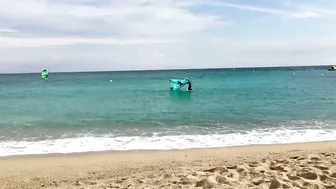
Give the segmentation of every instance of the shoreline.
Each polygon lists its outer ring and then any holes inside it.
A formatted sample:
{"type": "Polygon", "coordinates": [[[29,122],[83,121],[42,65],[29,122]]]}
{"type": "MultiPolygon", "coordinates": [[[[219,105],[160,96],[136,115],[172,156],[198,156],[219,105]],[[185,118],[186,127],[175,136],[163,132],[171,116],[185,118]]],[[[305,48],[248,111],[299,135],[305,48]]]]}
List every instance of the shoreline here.
{"type": "MultiPolygon", "coordinates": [[[[284,141],[276,143],[263,143],[257,144],[259,143],[245,144],[230,144],[226,145],[224,144],[220,146],[216,147],[212,146],[206,147],[197,147],[177,148],[164,149],[166,148],[151,149],[143,148],[144,149],[138,148],[133,149],[117,150],[101,149],[93,152],[92,148],[87,150],[83,149],[79,151],[54,152],[52,151],[59,151],[54,149],[49,152],[44,152],[39,149],[37,152],[33,153],[25,153],[27,154],[16,153],[2,154],[0,155],[0,159],[10,158],[23,157],[37,157],[42,156],[40,157],[57,156],[74,156],[92,154],[118,153],[141,152],[146,152],[169,151],[180,151],[212,149],[231,148],[245,147],[278,145],[282,145],[301,144],[310,143],[329,142],[336,141],[336,138],[332,139],[333,137],[328,136],[327,139],[323,139],[307,141],[295,141],[284,142],[284,141]]],[[[94,144],[94,140],[93,143],[87,143],[87,145],[94,144]]],[[[61,147],[57,148],[60,149],[64,149],[61,147]]],[[[2,149],[5,150],[7,149],[2,149]]]]}
{"type": "Polygon", "coordinates": [[[67,156],[72,157],[76,157],[100,155],[104,155],[115,154],[115,155],[126,154],[132,155],[134,153],[154,153],[152,152],[161,153],[170,153],[183,152],[204,151],[202,152],[217,150],[228,150],[233,149],[235,150],[241,148],[249,148],[254,150],[254,148],[260,148],[258,149],[273,147],[271,146],[279,147],[283,147],[296,148],[299,146],[305,148],[309,145],[320,144],[328,145],[336,143],[336,139],[334,140],[319,141],[305,142],[288,143],[274,144],[248,144],[232,146],[217,147],[201,148],[197,148],[175,149],[157,149],[123,150],[114,150],[94,151],[80,152],[58,153],[35,154],[10,155],[6,156],[0,156],[0,161],[4,159],[25,158],[39,158],[48,157],[46,158],[55,157],[62,157],[67,156]]]}
{"type": "Polygon", "coordinates": [[[8,156],[0,158],[0,188],[110,188],[197,188],[196,185],[205,188],[268,188],[272,186],[307,188],[321,187],[328,188],[336,185],[336,141],[328,141],[324,142],[309,142],[289,144],[253,145],[229,147],[176,150],[156,150],[134,151],[104,152],[90,152],[66,154],[55,154],[8,156]]]}

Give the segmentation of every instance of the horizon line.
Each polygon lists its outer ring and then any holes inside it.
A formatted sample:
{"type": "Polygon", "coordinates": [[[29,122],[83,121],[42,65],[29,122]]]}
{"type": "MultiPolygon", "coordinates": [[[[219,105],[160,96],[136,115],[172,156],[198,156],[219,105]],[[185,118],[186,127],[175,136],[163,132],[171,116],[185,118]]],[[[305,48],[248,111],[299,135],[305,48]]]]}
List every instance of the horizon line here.
{"type": "MultiPolygon", "coordinates": [[[[144,69],[116,70],[108,70],[88,71],[90,70],[84,71],[64,71],[50,72],[49,70],[49,73],[92,73],[113,72],[137,72],[156,71],[182,71],[191,70],[189,71],[196,70],[220,70],[239,69],[246,69],[275,68],[289,68],[308,67],[315,67],[332,66],[328,64],[322,65],[324,64],[319,64],[321,65],[295,65],[287,66],[289,65],[277,66],[257,66],[237,67],[221,67],[215,68],[217,67],[201,68],[179,68],[173,69],[175,68],[165,69],[144,69]]],[[[10,73],[0,72],[0,75],[20,74],[38,74],[41,72],[15,72],[10,73]]]]}

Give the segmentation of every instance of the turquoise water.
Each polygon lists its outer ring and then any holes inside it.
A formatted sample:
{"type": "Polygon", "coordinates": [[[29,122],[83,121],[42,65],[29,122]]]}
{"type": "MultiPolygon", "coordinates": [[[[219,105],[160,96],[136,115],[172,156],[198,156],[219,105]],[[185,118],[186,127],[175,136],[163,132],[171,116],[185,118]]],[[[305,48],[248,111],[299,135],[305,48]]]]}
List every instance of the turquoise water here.
{"type": "Polygon", "coordinates": [[[309,141],[331,140],[336,138],[336,72],[328,72],[325,67],[298,67],[296,68],[270,68],[207,70],[149,71],[127,72],[65,73],[53,73],[50,69],[49,80],[41,79],[40,73],[32,74],[22,74],[0,75],[0,155],[4,156],[9,155],[80,152],[89,151],[155,149],[175,149],[257,144],[283,143],[309,141]],[[169,91],[169,79],[187,77],[191,79],[194,91],[189,93],[186,86],[180,91],[169,91]]]}

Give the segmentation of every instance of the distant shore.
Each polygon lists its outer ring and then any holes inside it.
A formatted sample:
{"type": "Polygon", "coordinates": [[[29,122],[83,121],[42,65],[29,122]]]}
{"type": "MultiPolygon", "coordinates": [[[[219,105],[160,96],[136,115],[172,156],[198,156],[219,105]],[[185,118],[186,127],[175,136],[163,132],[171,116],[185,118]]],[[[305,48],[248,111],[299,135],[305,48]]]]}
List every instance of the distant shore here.
{"type": "Polygon", "coordinates": [[[4,157],[0,157],[0,188],[119,188],[193,188],[197,187],[204,188],[260,188],[295,187],[312,188],[316,187],[325,188],[336,186],[336,140],[327,142],[317,142],[275,145],[257,145],[234,147],[182,150],[109,152],[37,155],[31,155],[4,157]]]}

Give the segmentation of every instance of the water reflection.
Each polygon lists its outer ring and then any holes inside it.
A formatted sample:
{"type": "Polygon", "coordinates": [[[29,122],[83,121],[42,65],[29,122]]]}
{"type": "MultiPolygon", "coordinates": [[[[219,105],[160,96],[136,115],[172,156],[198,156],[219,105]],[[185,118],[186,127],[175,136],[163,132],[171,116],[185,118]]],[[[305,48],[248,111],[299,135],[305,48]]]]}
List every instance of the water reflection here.
{"type": "Polygon", "coordinates": [[[177,90],[175,91],[170,91],[170,99],[174,100],[175,101],[184,101],[189,100],[187,101],[191,100],[191,98],[192,92],[188,91],[185,91],[177,90]]]}

